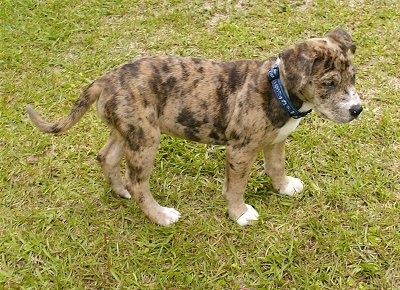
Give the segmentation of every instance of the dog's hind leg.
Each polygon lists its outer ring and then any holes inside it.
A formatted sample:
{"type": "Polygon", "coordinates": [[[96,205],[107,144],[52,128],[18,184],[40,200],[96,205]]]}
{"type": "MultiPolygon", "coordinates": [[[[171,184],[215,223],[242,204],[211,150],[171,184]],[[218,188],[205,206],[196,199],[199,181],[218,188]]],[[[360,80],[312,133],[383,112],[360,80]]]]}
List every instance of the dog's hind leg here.
{"type": "Polygon", "coordinates": [[[292,196],[303,191],[303,184],[300,179],[285,175],[285,159],[284,148],[285,140],[279,143],[267,146],[263,149],[264,157],[264,167],[265,173],[271,178],[272,186],[282,194],[292,196]]]}
{"type": "Polygon", "coordinates": [[[111,185],[114,192],[119,196],[125,198],[132,198],[128,191],[125,187],[122,180],[120,170],[120,162],[122,158],[123,153],[123,149],[124,143],[122,138],[117,131],[113,129],[106,143],[99,153],[97,158],[100,163],[102,167],[105,178],[111,185]]]}
{"type": "Polygon", "coordinates": [[[149,179],[153,166],[159,143],[160,133],[159,129],[151,126],[139,127],[140,126],[129,125],[129,130],[123,134],[128,137],[125,143],[125,155],[127,168],[126,175],[126,182],[127,188],[143,212],[154,222],[160,225],[167,226],[177,221],[181,214],[173,208],[163,207],[158,204],[153,197],[150,191],[149,183],[149,179]]]}
{"type": "Polygon", "coordinates": [[[258,219],[258,212],[250,205],[244,203],[244,195],[251,167],[257,155],[257,150],[251,150],[247,151],[244,148],[236,149],[232,146],[227,146],[226,165],[225,179],[223,189],[223,195],[227,202],[228,206],[228,212],[231,219],[237,222],[240,226],[245,226],[258,219]]]}

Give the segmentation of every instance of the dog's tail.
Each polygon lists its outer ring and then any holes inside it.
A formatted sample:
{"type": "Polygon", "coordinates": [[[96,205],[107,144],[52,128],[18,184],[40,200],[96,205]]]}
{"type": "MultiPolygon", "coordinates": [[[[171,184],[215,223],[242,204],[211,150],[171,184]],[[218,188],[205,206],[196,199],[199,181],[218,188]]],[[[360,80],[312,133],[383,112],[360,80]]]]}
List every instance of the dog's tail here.
{"type": "Polygon", "coordinates": [[[78,99],[75,103],[70,112],[68,116],[61,120],[55,123],[50,123],[44,120],[32,107],[28,106],[26,108],[29,116],[32,121],[42,132],[49,133],[58,134],[62,133],[66,131],[78,122],[81,118],[87,111],[90,107],[99,97],[103,89],[101,85],[95,82],[94,82],[85,89],[81,94],[78,99]]]}

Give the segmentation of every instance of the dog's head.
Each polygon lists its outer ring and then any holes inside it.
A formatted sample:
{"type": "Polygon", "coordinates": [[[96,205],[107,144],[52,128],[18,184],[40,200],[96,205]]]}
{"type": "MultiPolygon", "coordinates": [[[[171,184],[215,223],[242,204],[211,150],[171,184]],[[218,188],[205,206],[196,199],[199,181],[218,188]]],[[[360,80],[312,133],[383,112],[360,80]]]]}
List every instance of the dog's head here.
{"type": "Polygon", "coordinates": [[[311,103],[314,109],[324,117],[337,122],[349,122],[358,117],[362,110],[361,100],[356,91],[355,86],[355,76],[356,72],[351,59],[356,50],[356,46],[348,33],[340,29],[336,29],[326,35],[322,38],[315,38],[295,45],[288,49],[283,51],[279,56],[281,61],[282,77],[286,88],[290,94],[294,94],[303,101],[311,103]]]}

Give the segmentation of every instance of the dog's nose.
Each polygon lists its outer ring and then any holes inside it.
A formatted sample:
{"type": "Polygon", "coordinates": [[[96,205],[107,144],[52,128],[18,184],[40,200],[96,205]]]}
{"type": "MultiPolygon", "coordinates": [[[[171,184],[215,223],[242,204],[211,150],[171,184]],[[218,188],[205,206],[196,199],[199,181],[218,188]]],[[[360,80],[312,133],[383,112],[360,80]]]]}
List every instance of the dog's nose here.
{"type": "Polygon", "coordinates": [[[353,116],[354,118],[358,117],[363,110],[363,107],[360,105],[354,105],[349,109],[351,116],[353,116]]]}

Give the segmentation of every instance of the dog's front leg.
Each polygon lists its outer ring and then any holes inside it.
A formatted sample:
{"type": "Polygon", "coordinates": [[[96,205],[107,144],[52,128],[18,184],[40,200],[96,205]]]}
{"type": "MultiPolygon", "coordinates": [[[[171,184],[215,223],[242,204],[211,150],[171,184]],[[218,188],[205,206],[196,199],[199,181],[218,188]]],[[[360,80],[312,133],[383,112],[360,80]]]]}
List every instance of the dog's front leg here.
{"type": "Polygon", "coordinates": [[[271,179],[272,184],[275,189],[279,191],[279,193],[291,196],[295,195],[294,194],[302,192],[303,188],[303,184],[300,179],[285,175],[285,154],[284,149],[285,141],[279,143],[273,144],[267,146],[263,148],[264,158],[264,167],[266,174],[268,174],[271,179]]]}
{"type": "Polygon", "coordinates": [[[253,221],[258,219],[258,212],[251,206],[244,203],[244,195],[251,166],[257,155],[257,151],[253,150],[247,150],[243,147],[237,148],[234,146],[227,146],[225,179],[223,189],[223,195],[227,202],[229,215],[232,220],[236,221],[239,225],[244,226],[249,224],[253,221]]]}

